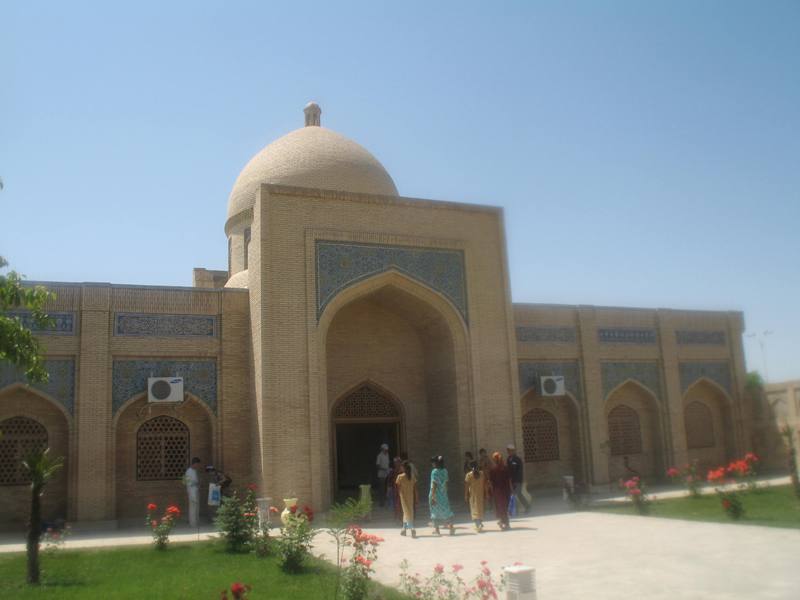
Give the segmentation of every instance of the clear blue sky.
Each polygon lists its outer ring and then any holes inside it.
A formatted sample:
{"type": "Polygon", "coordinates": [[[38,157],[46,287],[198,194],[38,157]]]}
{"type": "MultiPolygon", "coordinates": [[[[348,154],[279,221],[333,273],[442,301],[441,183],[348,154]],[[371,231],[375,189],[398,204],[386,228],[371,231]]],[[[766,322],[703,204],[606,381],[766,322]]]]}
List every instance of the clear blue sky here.
{"type": "MultiPolygon", "coordinates": [[[[312,98],[322,104],[324,124],[362,143],[384,163],[403,195],[505,206],[514,301],[743,310],[749,331],[774,330],[766,344],[770,380],[800,376],[800,1],[656,2],[291,2],[279,7],[265,2],[160,2],[156,3],[6,2],[0,10],[0,174],[6,186],[0,194],[0,252],[31,279],[151,284],[190,285],[192,267],[226,268],[226,242],[223,231],[228,193],[240,169],[264,144],[302,124],[301,107],[312,98]]],[[[747,338],[748,366],[764,370],[758,344],[747,338]]]]}

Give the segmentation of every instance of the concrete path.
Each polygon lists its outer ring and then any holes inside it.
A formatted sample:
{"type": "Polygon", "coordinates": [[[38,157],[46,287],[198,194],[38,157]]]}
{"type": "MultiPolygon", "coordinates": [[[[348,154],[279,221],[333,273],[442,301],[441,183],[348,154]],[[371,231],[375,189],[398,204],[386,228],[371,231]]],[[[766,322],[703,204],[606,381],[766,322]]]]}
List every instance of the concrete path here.
{"type": "MultiPolygon", "coordinates": [[[[387,585],[398,585],[401,561],[406,558],[414,571],[429,575],[437,562],[449,569],[455,563],[463,565],[468,579],[476,575],[484,559],[497,574],[502,566],[520,562],[535,568],[538,600],[592,599],[671,600],[800,599],[800,530],[794,530],[730,524],[718,524],[634,516],[582,512],[515,519],[509,532],[499,532],[493,522],[488,525],[489,531],[478,535],[465,523],[458,528],[456,536],[431,537],[429,528],[418,530],[419,539],[402,538],[396,528],[377,528],[368,530],[385,538],[375,564],[377,579],[387,585]]],[[[334,556],[333,545],[320,538],[316,550],[334,556]]]]}

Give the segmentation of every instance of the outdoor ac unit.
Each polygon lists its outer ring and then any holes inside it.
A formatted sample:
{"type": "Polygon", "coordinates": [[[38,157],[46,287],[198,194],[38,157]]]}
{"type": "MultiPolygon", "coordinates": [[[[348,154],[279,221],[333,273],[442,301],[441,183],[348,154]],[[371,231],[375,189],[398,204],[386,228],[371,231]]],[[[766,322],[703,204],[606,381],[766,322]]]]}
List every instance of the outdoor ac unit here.
{"type": "Polygon", "coordinates": [[[148,402],[182,402],[184,399],[183,386],[183,377],[148,377],[148,402]]]}
{"type": "Polygon", "coordinates": [[[564,376],[540,376],[540,390],[542,396],[563,396],[565,393],[565,380],[564,376]]]}

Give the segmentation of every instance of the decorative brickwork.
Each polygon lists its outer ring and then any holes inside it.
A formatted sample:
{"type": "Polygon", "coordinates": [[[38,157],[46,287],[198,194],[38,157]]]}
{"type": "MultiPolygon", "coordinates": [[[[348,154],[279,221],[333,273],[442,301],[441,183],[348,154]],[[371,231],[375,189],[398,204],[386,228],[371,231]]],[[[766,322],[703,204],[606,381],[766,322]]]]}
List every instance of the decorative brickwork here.
{"type": "Polygon", "coordinates": [[[680,345],[726,345],[726,335],[724,331],[708,331],[686,330],[679,330],[675,332],[676,338],[676,342],[680,345]]]}
{"type": "Polygon", "coordinates": [[[0,424],[0,486],[25,485],[31,483],[24,473],[20,463],[31,450],[47,448],[48,443],[48,436],[45,427],[35,420],[25,417],[18,416],[3,420],[0,424]]]}
{"type": "Polygon", "coordinates": [[[363,385],[337,403],[334,413],[334,419],[350,420],[355,419],[400,419],[400,413],[392,401],[368,385],[363,385]]]}
{"type": "Polygon", "coordinates": [[[167,337],[215,337],[217,333],[217,317],[207,315],[168,315],[146,314],[118,313],[115,316],[115,335],[167,337]]]}
{"type": "Polygon", "coordinates": [[[639,344],[656,344],[657,340],[657,334],[655,329],[645,328],[600,328],[598,331],[598,340],[602,343],[616,343],[639,344]]]}
{"type": "Polygon", "coordinates": [[[538,362],[520,361],[518,367],[520,391],[524,394],[532,388],[541,396],[540,381],[540,376],[564,376],[566,389],[578,402],[582,402],[582,393],[580,369],[577,361],[559,362],[538,362]]]}
{"type": "Polygon", "coordinates": [[[10,311],[4,314],[13,317],[17,317],[27,329],[40,334],[57,335],[75,335],[75,314],[72,312],[49,312],[48,316],[52,322],[47,327],[41,327],[37,324],[30,311],[10,311]]]}
{"type": "Polygon", "coordinates": [[[137,433],[137,480],[166,480],[181,479],[189,462],[190,434],[186,425],[179,420],[169,416],[161,415],[149,420],[142,424],[137,433]]]}
{"type": "MultiPolygon", "coordinates": [[[[45,359],[44,365],[49,374],[49,379],[47,383],[41,383],[29,384],[34,388],[44,392],[63,405],[70,414],[74,414],[75,390],[75,363],[73,358],[67,359],[45,359]]],[[[0,364],[0,389],[14,383],[27,383],[24,374],[8,364],[0,364]]]]}
{"type": "Polygon", "coordinates": [[[127,400],[136,395],[147,391],[147,377],[184,377],[184,390],[196,396],[216,413],[217,407],[217,360],[176,360],[146,359],[144,360],[113,360],[112,377],[112,406],[115,413],[127,400]]]}
{"type": "Polygon", "coordinates": [[[608,416],[608,425],[610,449],[613,456],[638,454],[642,452],[642,437],[639,417],[636,411],[626,405],[622,404],[611,410],[608,416]]]}
{"type": "Polygon", "coordinates": [[[558,424],[554,415],[545,409],[534,408],[523,416],[523,437],[525,462],[551,461],[560,459],[558,431],[558,424]]]}
{"type": "Polygon", "coordinates": [[[573,327],[544,327],[518,326],[516,329],[516,337],[518,342],[535,343],[576,343],[577,339],[576,329],[573,327]]]}
{"type": "Polygon", "coordinates": [[[390,269],[395,269],[441,293],[451,301],[467,322],[468,318],[464,256],[460,250],[381,245],[349,242],[316,241],[316,263],[317,311],[320,316],[327,305],[339,292],[357,282],[390,269]]]}
{"type": "Polygon", "coordinates": [[[687,449],[711,448],[715,446],[714,436],[713,417],[710,409],[704,403],[697,401],[693,401],[687,405],[684,412],[687,441],[687,449]]]}
{"type": "Polygon", "coordinates": [[[603,393],[605,398],[616,387],[629,379],[640,383],[660,399],[661,396],[660,375],[658,363],[652,362],[601,362],[603,386],[603,393]]]}
{"type": "Polygon", "coordinates": [[[716,383],[729,394],[732,394],[732,385],[730,367],[726,360],[721,362],[702,362],[680,363],[679,367],[682,393],[685,393],[691,385],[702,378],[706,378],[716,383]]]}

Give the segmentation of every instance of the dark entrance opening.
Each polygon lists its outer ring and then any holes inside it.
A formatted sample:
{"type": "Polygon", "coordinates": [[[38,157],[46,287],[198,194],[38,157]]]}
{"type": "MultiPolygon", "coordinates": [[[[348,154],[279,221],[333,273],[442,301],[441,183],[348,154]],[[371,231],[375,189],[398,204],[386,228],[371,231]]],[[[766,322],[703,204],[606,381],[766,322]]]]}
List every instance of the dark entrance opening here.
{"type": "Polygon", "coordinates": [[[389,447],[389,455],[392,459],[400,453],[398,442],[399,434],[399,423],[341,423],[336,425],[336,440],[337,488],[340,494],[347,496],[355,494],[361,484],[375,484],[377,470],[375,464],[382,443],[387,443],[389,447]]]}
{"type": "Polygon", "coordinates": [[[377,482],[376,459],[382,443],[388,444],[390,459],[399,455],[402,450],[401,414],[395,402],[385,393],[368,384],[364,384],[344,397],[335,405],[333,413],[333,438],[335,451],[334,474],[335,495],[339,501],[345,497],[357,495],[359,485],[369,484],[375,486],[377,482]]]}

